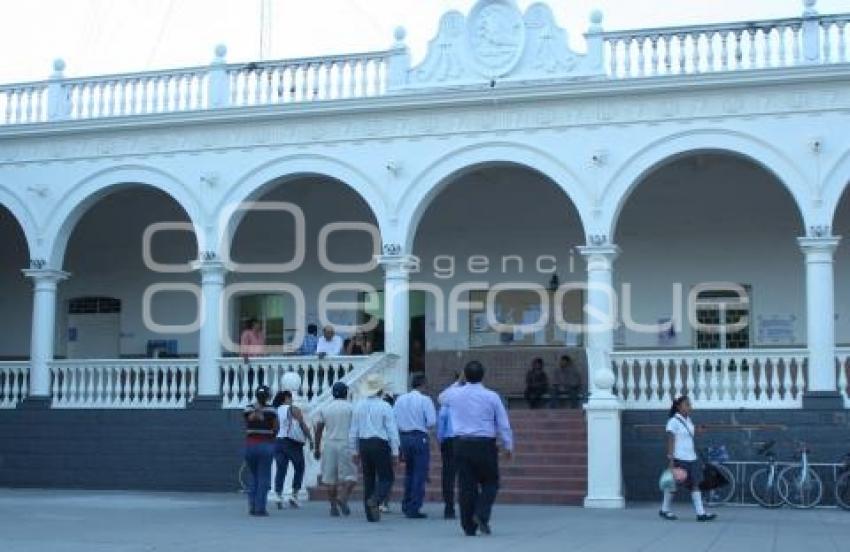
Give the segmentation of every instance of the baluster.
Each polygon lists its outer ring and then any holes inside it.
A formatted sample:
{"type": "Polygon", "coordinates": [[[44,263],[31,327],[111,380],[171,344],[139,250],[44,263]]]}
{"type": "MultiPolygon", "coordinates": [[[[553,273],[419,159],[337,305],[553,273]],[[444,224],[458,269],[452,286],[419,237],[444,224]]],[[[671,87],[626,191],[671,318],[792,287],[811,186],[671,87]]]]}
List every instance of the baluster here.
{"type": "Polygon", "coordinates": [[[675,384],[675,379],[671,378],[670,365],[672,361],[664,359],[661,360],[662,374],[662,386],[660,398],[662,405],[673,400],[670,396],[672,392],[671,389],[675,384]]]}
{"type": "Polygon", "coordinates": [[[381,58],[375,58],[375,82],[376,86],[375,91],[375,95],[382,95],[384,91],[384,76],[385,64],[381,58]]]}
{"type": "Polygon", "coordinates": [[[301,101],[309,101],[309,78],[311,65],[309,63],[305,63],[301,68],[301,84],[300,97],[301,101]]]}
{"type": "Polygon", "coordinates": [[[624,377],[624,371],[622,367],[624,360],[618,362],[616,359],[612,361],[612,367],[615,378],[615,384],[614,393],[616,397],[622,400],[627,400],[623,393],[625,388],[624,377]]]}
{"type": "Polygon", "coordinates": [[[848,397],[848,380],[846,366],[844,357],[840,357],[838,361],[838,389],[841,396],[846,400],[848,397]]]}
{"type": "Polygon", "coordinates": [[[266,72],[266,68],[258,68],[255,74],[256,82],[254,93],[254,105],[262,105],[263,92],[264,76],[266,72]]]}
{"type": "Polygon", "coordinates": [[[718,33],[715,31],[711,31],[707,36],[707,70],[711,72],[715,71],[715,37],[718,33]]]}
{"type": "Polygon", "coordinates": [[[359,60],[352,59],[350,62],[350,72],[349,93],[349,97],[352,98],[356,97],[357,93],[358,76],[360,64],[359,65],[359,60]]]}
{"type": "Polygon", "coordinates": [[[13,92],[15,104],[14,113],[14,122],[18,123],[22,122],[22,90],[15,90],[13,92]]]}
{"type": "Polygon", "coordinates": [[[751,28],[746,31],[748,33],[750,40],[749,64],[749,68],[752,69],[756,68],[757,64],[757,48],[756,46],[758,29],[751,28]]]}
{"type": "Polygon", "coordinates": [[[180,101],[181,96],[179,76],[172,75],[167,77],[168,87],[166,87],[170,90],[171,106],[166,110],[172,112],[179,111],[180,101]]]}
{"type": "Polygon", "coordinates": [[[645,62],[646,60],[644,51],[645,47],[645,37],[636,37],[637,53],[637,76],[641,77],[645,76],[646,72],[645,62]]]}
{"type": "Polygon", "coordinates": [[[650,46],[651,50],[650,63],[650,76],[657,76],[659,72],[658,70],[659,62],[659,52],[658,48],[659,36],[655,35],[650,37],[650,46]]]}
{"type": "Polygon", "coordinates": [[[644,398],[647,403],[653,403],[657,402],[656,384],[655,382],[657,378],[656,369],[656,363],[655,359],[647,359],[646,363],[644,366],[642,375],[646,376],[643,387],[644,387],[644,398]]]}
{"type": "Polygon", "coordinates": [[[12,108],[13,100],[12,102],[13,93],[12,91],[8,91],[3,93],[6,99],[6,103],[4,113],[4,118],[3,120],[4,124],[9,124],[12,120],[12,108]]]}
{"type": "Polygon", "coordinates": [[[735,39],[735,69],[741,69],[743,65],[743,38],[744,30],[738,30],[733,32],[735,39]]]}
{"type": "Polygon", "coordinates": [[[729,69],[729,36],[731,35],[731,31],[722,32],[721,30],[720,34],[721,40],[721,70],[726,71],[729,69]]]}
{"type": "Polygon", "coordinates": [[[71,379],[73,387],[72,388],[71,397],[74,403],[81,406],[84,402],[82,385],[83,375],[83,367],[77,366],[72,368],[73,374],[71,379]]]}
{"type": "Polygon", "coordinates": [[[696,73],[701,73],[701,63],[702,65],[700,45],[701,47],[701,38],[702,34],[699,32],[695,32],[690,35],[693,50],[692,54],[693,72],[696,73]]]}
{"type": "Polygon", "coordinates": [[[630,78],[633,76],[632,71],[632,44],[634,40],[634,37],[629,37],[624,40],[624,74],[625,78],[630,78]]]}
{"type": "Polygon", "coordinates": [[[759,372],[758,385],[760,393],[759,396],[759,403],[766,404],[771,400],[768,387],[768,370],[774,368],[773,362],[769,357],[765,357],[761,363],[759,372]]]}
{"type": "Polygon", "coordinates": [[[108,97],[104,99],[106,113],[104,114],[107,116],[115,116],[117,107],[116,104],[116,89],[118,85],[118,82],[112,81],[108,81],[104,83],[104,96],[108,93],[108,97]]]}
{"type": "Polygon", "coordinates": [[[762,30],[764,42],[764,67],[767,68],[774,66],[773,57],[772,40],[774,28],[770,26],[763,29],[762,30]]]}
{"type": "Polygon", "coordinates": [[[777,54],[779,66],[785,66],[787,62],[787,48],[786,44],[787,34],[787,26],[778,26],[776,29],[778,41],[778,50],[777,54]]]}
{"type": "Polygon", "coordinates": [[[823,63],[830,63],[832,60],[832,35],[831,37],[833,22],[826,22],[822,24],[823,28],[823,63]]]}
{"type": "Polygon", "coordinates": [[[618,78],[618,69],[619,65],[618,63],[619,47],[620,39],[614,38],[609,41],[610,53],[610,67],[609,67],[611,78],[618,78]]]}
{"type": "Polygon", "coordinates": [[[716,380],[715,385],[713,400],[716,403],[722,403],[724,396],[724,373],[723,375],[724,364],[722,359],[718,359],[716,363],[713,363],[713,366],[716,380]]]}
{"type": "Polygon", "coordinates": [[[801,25],[799,24],[792,25],[793,39],[793,59],[794,65],[799,65],[801,62],[801,52],[802,48],[801,39],[801,25]]]}
{"type": "Polygon", "coordinates": [[[682,74],[686,73],[687,57],[687,41],[686,43],[687,35],[685,34],[679,34],[677,36],[679,47],[679,73],[682,74]]]}
{"type": "Polygon", "coordinates": [[[250,97],[250,84],[252,80],[253,71],[245,69],[242,81],[243,86],[242,91],[242,105],[246,106],[249,105],[250,97]]]}
{"type": "Polygon", "coordinates": [[[664,36],[662,40],[664,45],[664,65],[666,74],[671,74],[672,70],[673,60],[672,62],[673,48],[673,36],[664,36]]]}
{"type": "Polygon", "coordinates": [[[106,95],[107,82],[99,82],[95,84],[96,89],[97,111],[97,118],[103,117],[107,115],[106,111],[108,106],[106,95]]]}
{"type": "Polygon", "coordinates": [[[32,122],[32,112],[33,92],[31,88],[24,89],[25,103],[25,122],[32,122]]]}
{"type": "Polygon", "coordinates": [[[838,62],[842,63],[847,61],[847,49],[846,30],[847,24],[840,22],[836,24],[838,32],[838,62]]]}

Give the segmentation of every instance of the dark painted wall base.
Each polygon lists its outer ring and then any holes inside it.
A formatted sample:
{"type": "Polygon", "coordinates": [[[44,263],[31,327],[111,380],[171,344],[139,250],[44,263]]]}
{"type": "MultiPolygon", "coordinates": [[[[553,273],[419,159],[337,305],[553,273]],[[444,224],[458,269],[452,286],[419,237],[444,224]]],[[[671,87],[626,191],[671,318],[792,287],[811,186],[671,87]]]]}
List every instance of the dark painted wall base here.
{"type": "Polygon", "coordinates": [[[222,410],[219,398],[214,408],[206,408],[203,401],[186,410],[165,411],[51,410],[39,401],[27,401],[15,410],[0,411],[0,487],[217,492],[237,491],[237,474],[241,461],[243,439],[241,412],[222,410]]]}
{"type": "MultiPolygon", "coordinates": [[[[837,409],[832,410],[772,410],[697,411],[693,417],[696,424],[706,426],[705,433],[697,436],[697,447],[725,444],[734,460],[761,460],[755,453],[756,447],[770,440],[778,442],[775,449],[780,460],[798,459],[797,443],[804,440],[811,449],[810,461],[815,462],[839,462],[850,450],[850,411],[837,409]]],[[[626,500],[659,500],[658,484],[659,475],[666,465],[665,430],[667,411],[625,411],[623,415],[623,469],[626,500]]],[[[825,480],[825,496],[831,495],[830,482],[825,480]]]]}
{"type": "Polygon", "coordinates": [[[837,392],[809,392],[803,395],[803,408],[806,410],[841,410],[843,407],[843,397],[837,392]]]}

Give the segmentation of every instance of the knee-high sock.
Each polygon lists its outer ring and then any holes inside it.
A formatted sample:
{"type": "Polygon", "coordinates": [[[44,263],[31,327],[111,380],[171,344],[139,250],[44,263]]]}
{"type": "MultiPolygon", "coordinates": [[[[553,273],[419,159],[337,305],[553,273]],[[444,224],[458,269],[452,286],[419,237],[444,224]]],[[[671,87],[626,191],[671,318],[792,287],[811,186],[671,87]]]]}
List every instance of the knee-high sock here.
{"type": "Polygon", "coordinates": [[[705,511],[703,506],[702,493],[698,491],[693,491],[691,494],[692,501],[697,515],[705,515],[705,511]]]}
{"type": "Polygon", "coordinates": [[[663,492],[663,500],[661,510],[663,512],[670,512],[672,505],[672,501],[675,493],[669,492],[663,492]]]}

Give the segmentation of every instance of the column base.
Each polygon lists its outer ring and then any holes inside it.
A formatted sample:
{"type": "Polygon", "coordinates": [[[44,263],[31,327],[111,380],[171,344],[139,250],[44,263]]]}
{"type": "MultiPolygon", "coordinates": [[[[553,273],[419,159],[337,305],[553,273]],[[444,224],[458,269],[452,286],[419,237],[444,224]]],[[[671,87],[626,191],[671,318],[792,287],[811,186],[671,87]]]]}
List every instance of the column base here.
{"type": "Polygon", "coordinates": [[[607,509],[611,510],[616,509],[625,509],[625,499],[621,497],[601,498],[603,497],[586,497],[583,505],[585,509],[607,509]]]}
{"type": "Polygon", "coordinates": [[[836,391],[827,391],[823,392],[808,392],[803,395],[803,409],[808,410],[840,410],[844,409],[844,400],[840,393],[836,391]]]}
{"type": "Polygon", "coordinates": [[[194,398],[192,402],[187,405],[186,410],[222,410],[223,398],[219,395],[201,396],[199,395],[194,398]]]}
{"type": "Polygon", "coordinates": [[[52,404],[52,397],[41,397],[29,396],[20,403],[17,408],[21,410],[36,410],[40,411],[49,410],[52,404]]]}

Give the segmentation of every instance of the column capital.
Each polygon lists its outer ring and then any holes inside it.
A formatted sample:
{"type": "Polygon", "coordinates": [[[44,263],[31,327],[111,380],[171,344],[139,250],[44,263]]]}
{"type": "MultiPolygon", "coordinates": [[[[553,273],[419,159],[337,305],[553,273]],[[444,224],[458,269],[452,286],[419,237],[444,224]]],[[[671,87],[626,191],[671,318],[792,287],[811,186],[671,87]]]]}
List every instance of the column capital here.
{"type": "Polygon", "coordinates": [[[579,252],[586,260],[589,266],[596,263],[605,263],[609,265],[613,264],[619,256],[621,252],[620,248],[613,244],[604,244],[583,246],[577,248],[579,252]]]}
{"type": "Polygon", "coordinates": [[[816,237],[806,237],[798,238],[798,242],[803,253],[808,257],[817,257],[828,256],[831,258],[836,250],[841,240],[840,236],[820,236],[816,237]]]}
{"type": "Polygon", "coordinates": [[[57,269],[49,268],[35,262],[31,262],[32,268],[21,270],[25,277],[30,278],[38,285],[43,283],[52,284],[57,284],[62,281],[68,279],[71,275],[70,273],[57,269]]]}
{"type": "Polygon", "coordinates": [[[376,256],[378,264],[383,267],[385,272],[388,277],[402,277],[407,278],[414,269],[416,265],[416,260],[414,256],[401,254],[385,255],[376,256]]]}
{"type": "Polygon", "coordinates": [[[203,252],[200,259],[191,263],[192,269],[200,272],[203,280],[222,281],[228,270],[226,263],[220,260],[217,255],[211,252],[203,252]]]}

